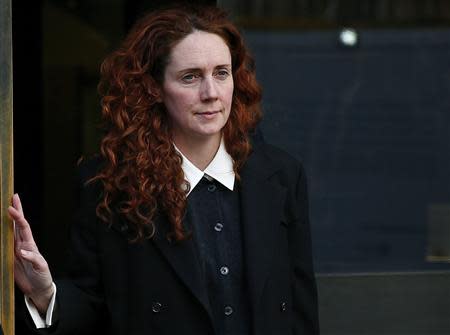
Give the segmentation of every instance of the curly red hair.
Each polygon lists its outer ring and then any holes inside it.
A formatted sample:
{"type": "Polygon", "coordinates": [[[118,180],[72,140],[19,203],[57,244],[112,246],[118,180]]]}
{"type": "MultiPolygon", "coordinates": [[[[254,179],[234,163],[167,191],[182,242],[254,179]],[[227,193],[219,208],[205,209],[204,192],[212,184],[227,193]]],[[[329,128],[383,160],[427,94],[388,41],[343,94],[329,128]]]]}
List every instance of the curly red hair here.
{"type": "Polygon", "coordinates": [[[223,131],[225,146],[234,161],[234,170],[239,181],[239,172],[251,151],[249,132],[255,128],[261,117],[260,105],[261,91],[255,77],[254,63],[237,28],[228,20],[226,14],[218,8],[173,8],[150,13],[137,22],[120,47],[106,58],[101,67],[101,76],[99,91],[102,97],[102,112],[106,133],[101,143],[101,154],[105,164],[93,179],[101,182],[103,186],[103,196],[97,207],[97,215],[106,222],[110,221],[114,211],[127,219],[135,241],[153,237],[156,228],[154,222],[155,215],[164,215],[170,224],[168,238],[181,241],[188,236],[182,225],[186,204],[186,191],[181,187],[185,182],[181,165],[182,159],[175,149],[171,138],[170,124],[164,105],[159,102],[160,90],[172,48],[184,38],[195,30],[218,34],[226,43],[231,51],[234,88],[231,112],[223,131]]]}

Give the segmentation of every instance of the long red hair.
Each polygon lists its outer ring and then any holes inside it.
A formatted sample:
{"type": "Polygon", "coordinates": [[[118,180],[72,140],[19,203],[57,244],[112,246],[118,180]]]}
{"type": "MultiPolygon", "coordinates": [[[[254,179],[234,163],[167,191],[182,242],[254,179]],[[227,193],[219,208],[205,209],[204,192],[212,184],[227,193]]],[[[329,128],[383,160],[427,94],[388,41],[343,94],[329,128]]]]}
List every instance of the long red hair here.
{"type": "Polygon", "coordinates": [[[229,20],[221,9],[208,7],[195,9],[177,8],[162,10],[150,13],[137,22],[120,47],[106,58],[101,67],[101,76],[99,91],[102,97],[102,114],[106,133],[101,143],[101,154],[105,163],[93,179],[101,182],[103,186],[103,196],[97,207],[97,214],[103,221],[110,222],[114,212],[124,217],[132,231],[133,241],[152,237],[156,229],[154,219],[156,215],[164,215],[170,224],[168,238],[179,240],[185,239],[187,234],[182,225],[186,204],[186,191],[181,187],[185,181],[181,167],[182,159],[175,149],[172,140],[169,120],[164,105],[158,102],[165,69],[172,49],[177,43],[195,30],[199,30],[220,35],[230,48],[234,89],[231,113],[223,131],[226,149],[234,161],[234,169],[239,181],[239,172],[251,151],[249,132],[254,129],[261,117],[260,105],[261,91],[255,77],[254,63],[237,28],[229,20]]]}

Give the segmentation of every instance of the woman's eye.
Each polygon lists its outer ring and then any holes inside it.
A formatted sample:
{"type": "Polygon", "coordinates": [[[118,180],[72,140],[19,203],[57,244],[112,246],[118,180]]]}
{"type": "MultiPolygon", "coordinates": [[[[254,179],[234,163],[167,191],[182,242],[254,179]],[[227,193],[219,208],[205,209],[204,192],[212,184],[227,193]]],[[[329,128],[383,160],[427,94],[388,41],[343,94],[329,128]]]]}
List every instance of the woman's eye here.
{"type": "Polygon", "coordinates": [[[187,74],[182,77],[182,81],[186,83],[190,83],[194,81],[197,77],[198,79],[198,75],[194,74],[187,74]]]}
{"type": "Polygon", "coordinates": [[[218,70],[216,74],[216,75],[219,79],[223,79],[223,80],[227,78],[228,78],[229,74],[229,71],[227,70],[218,70]]]}

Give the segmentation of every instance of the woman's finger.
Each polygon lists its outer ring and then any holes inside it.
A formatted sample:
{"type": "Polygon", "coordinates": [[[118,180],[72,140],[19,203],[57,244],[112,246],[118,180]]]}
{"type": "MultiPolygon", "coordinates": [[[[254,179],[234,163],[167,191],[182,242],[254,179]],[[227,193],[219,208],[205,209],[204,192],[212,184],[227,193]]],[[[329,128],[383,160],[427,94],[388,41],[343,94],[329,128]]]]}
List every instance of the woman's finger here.
{"type": "Polygon", "coordinates": [[[17,193],[13,195],[12,201],[13,207],[17,209],[22,215],[24,215],[22,206],[20,198],[18,194],[17,193]]]}
{"type": "Polygon", "coordinates": [[[21,217],[18,213],[17,210],[16,210],[12,206],[8,207],[8,212],[13,222],[14,232],[16,249],[19,242],[23,242],[23,240],[21,235],[18,221],[22,218],[21,217]]]}
{"type": "Polygon", "coordinates": [[[31,229],[27,221],[24,217],[22,213],[20,212],[15,208],[11,206],[9,207],[8,208],[8,212],[14,221],[15,223],[15,230],[23,241],[29,243],[33,242],[34,244],[34,241],[31,229]]]}

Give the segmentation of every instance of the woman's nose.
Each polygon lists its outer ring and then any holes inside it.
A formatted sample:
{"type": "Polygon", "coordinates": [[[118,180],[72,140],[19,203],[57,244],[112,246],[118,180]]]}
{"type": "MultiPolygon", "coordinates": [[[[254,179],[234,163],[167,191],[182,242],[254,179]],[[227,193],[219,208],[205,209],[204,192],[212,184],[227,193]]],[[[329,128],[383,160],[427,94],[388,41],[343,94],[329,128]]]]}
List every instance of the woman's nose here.
{"type": "Polygon", "coordinates": [[[216,85],[213,78],[209,77],[207,77],[203,79],[201,87],[200,97],[202,101],[213,100],[217,99],[218,97],[218,91],[216,85]]]}

